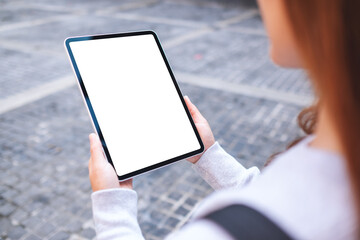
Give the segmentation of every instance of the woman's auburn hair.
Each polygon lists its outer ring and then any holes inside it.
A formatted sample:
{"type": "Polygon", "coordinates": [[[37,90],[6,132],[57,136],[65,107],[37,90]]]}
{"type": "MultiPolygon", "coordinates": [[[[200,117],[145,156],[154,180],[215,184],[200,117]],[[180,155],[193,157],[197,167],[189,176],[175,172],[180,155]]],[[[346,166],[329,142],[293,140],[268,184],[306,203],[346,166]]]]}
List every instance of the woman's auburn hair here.
{"type": "MultiPolygon", "coordinates": [[[[354,201],[357,208],[358,224],[360,219],[360,24],[360,0],[283,0],[284,7],[304,66],[313,82],[316,94],[319,99],[319,106],[326,105],[330,110],[331,120],[336,128],[336,133],[340,140],[353,190],[354,201]]],[[[317,107],[313,106],[302,111],[298,118],[299,126],[308,134],[313,133],[316,125],[317,113],[317,107]]]]}

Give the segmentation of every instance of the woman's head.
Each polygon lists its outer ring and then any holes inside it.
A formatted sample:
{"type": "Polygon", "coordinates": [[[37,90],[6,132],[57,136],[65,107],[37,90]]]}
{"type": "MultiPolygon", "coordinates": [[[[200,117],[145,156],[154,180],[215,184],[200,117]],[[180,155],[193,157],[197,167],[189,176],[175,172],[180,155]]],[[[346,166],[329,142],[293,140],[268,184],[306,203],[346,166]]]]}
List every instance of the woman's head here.
{"type": "Polygon", "coordinates": [[[282,66],[300,66],[306,69],[311,79],[316,93],[319,99],[319,107],[328,109],[329,119],[336,128],[336,133],[341,143],[352,182],[360,216],[360,26],[360,1],[356,0],[259,0],[263,15],[265,24],[267,28],[272,46],[271,54],[274,61],[282,66]]]}

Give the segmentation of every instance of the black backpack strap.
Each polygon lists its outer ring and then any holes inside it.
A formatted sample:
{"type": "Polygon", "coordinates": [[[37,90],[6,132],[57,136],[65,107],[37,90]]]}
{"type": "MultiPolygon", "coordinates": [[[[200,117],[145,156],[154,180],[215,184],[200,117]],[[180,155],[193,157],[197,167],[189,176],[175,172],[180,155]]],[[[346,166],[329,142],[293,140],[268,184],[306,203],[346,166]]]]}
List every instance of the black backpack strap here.
{"type": "Polygon", "coordinates": [[[286,233],[265,216],[257,211],[249,207],[244,205],[231,205],[221,209],[213,212],[203,217],[203,219],[207,219],[215,223],[221,227],[225,230],[235,239],[257,240],[259,239],[274,240],[287,240],[291,239],[286,233]]]}

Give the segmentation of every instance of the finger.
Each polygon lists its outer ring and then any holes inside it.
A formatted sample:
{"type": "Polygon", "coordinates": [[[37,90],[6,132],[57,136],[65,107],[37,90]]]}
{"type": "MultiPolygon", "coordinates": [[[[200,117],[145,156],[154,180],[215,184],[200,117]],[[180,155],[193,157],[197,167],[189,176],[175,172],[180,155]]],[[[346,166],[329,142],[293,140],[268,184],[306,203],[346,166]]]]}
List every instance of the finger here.
{"type": "Polygon", "coordinates": [[[205,119],[197,108],[190,100],[188,96],[184,96],[184,99],[187,106],[195,122],[206,121],[205,119]]]}
{"type": "Polygon", "coordinates": [[[119,182],[120,186],[120,187],[124,188],[133,189],[133,179],[129,179],[121,182],[119,182]]]}
{"type": "Polygon", "coordinates": [[[189,98],[188,96],[184,96],[184,99],[187,106],[192,116],[195,117],[198,111],[197,110],[196,106],[193,104],[192,103],[189,98]]]}
{"type": "Polygon", "coordinates": [[[90,146],[91,158],[90,160],[94,162],[94,163],[105,162],[105,159],[103,155],[101,142],[96,134],[93,133],[89,135],[90,146]]]}
{"type": "Polygon", "coordinates": [[[92,170],[92,161],[90,156],[88,163],[88,166],[89,174],[92,170]]]}

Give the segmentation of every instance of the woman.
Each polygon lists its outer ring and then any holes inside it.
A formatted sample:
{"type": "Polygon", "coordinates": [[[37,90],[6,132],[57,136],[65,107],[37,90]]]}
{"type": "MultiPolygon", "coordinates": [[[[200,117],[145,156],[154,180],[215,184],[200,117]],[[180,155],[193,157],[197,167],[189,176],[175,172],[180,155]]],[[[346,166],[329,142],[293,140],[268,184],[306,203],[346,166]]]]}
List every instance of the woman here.
{"type": "MultiPolygon", "coordinates": [[[[302,112],[299,116],[299,124],[309,136],[302,139],[285,152],[276,156],[270,165],[260,174],[257,168],[246,169],[224,151],[214,139],[210,127],[194,105],[185,97],[186,102],[207,150],[200,156],[192,157],[189,161],[193,163],[196,171],[215,189],[219,190],[203,201],[195,213],[193,221],[168,238],[173,239],[228,239],[253,237],[260,238],[264,236],[287,239],[359,239],[360,193],[360,27],[360,2],[352,0],[258,0],[259,4],[271,43],[271,59],[280,66],[302,68],[306,69],[311,79],[318,101],[316,105],[302,112]]],[[[92,195],[93,211],[98,239],[143,239],[136,218],[137,195],[132,189],[132,181],[118,183],[115,172],[102,155],[100,142],[95,134],[90,135],[91,155],[89,166],[90,179],[94,193],[92,195]]]]}

